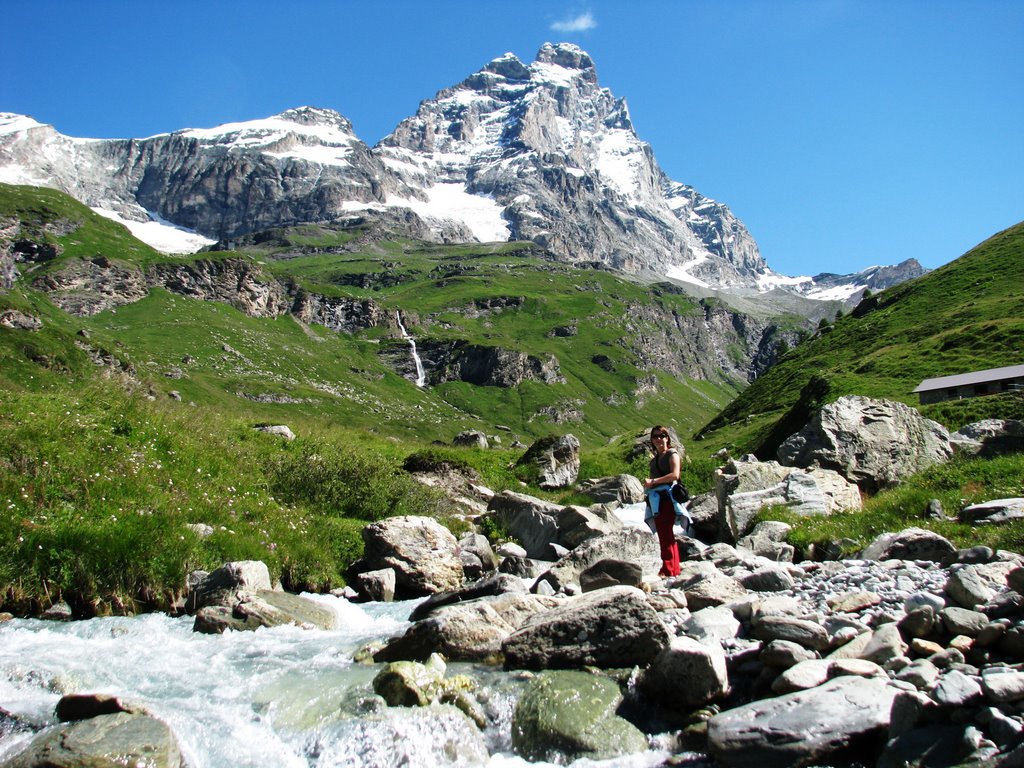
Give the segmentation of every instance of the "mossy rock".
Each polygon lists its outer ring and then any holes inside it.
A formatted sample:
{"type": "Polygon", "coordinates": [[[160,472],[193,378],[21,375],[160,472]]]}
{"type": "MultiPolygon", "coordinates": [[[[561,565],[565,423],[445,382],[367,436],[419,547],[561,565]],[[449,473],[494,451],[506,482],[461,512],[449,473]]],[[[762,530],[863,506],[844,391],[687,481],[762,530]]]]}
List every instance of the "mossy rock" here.
{"type": "Polygon", "coordinates": [[[548,671],[540,674],[532,681],[517,705],[512,721],[512,742],[517,753],[527,759],[555,762],[570,762],[582,757],[598,760],[607,759],[644,751],[648,748],[647,739],[640,730],[615,713],[623,697],[617,684],[608,678],[577,671],[548,671]]]}

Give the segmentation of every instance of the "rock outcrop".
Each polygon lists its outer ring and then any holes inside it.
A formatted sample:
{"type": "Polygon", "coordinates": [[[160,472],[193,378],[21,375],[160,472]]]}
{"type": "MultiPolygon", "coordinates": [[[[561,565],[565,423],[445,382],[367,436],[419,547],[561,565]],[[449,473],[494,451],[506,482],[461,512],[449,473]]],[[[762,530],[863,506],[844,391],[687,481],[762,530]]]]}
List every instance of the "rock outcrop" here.
{"type": "Polygon", "coordinates": [[[859,396],[845,396],[822,408],[802,430],[785,441],[778,450],[779,461],[788,466],[807,467],[815,465],[838,472],[867,491],[873,492],[894,486],[903,479],[932,465],[948,460],[952,455],[949,432],[938,423],[924,418],[913,408],[898,402],[876,400],[859,396]]]}

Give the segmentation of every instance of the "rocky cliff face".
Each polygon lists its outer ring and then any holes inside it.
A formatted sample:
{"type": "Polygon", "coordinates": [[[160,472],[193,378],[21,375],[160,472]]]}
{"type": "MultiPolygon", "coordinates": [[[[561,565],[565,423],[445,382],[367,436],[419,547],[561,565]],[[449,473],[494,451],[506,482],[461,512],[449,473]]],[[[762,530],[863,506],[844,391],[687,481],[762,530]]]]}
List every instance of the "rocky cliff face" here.
{"type": "Polygon", "coordinates": [[[411,187],[421,187],[429,197],[440,183],[461,185],[470,193],[494,199],[508,225],[509,238],[535,241],[571,263],[593,262],[627,272],[663,274],[674,265],[701,263],[701,274],[716,285],[754,285],[753,276],[766,269],[748,232],[725,207],[666,177],[658,166],[649,146],[636,137],[625,102],[599,86],[594,61],[576,46],[546,44],[529,66],[510,53],[493,61],[461,83],[422,103],[416,115],[402,122],[375,150],[386,164],[411,187]]]}

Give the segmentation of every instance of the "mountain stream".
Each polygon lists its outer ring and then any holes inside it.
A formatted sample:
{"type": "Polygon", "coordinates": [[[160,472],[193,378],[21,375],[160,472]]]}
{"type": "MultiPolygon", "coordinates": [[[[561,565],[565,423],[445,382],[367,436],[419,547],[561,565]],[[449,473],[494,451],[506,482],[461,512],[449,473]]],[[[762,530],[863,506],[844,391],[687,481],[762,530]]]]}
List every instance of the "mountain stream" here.
{"type": "MultiPolygon", "coordinates": [[[[63,693],[107,693],[141,705],[173,729],[189,768],[219,768],[226,765],[294,768],[349,766],[353,768],[471,766],[486,768],[522,768],[548,763],[529,763],[514,754],[511,741],[511,715],[528,676],[482,665],[449,664],[447,675],[470,674],[484,690],[489,724],[482,737],[487,751],[466,744],[461,725],[429,708],[388,707],[362,712],[359,702],[372,695],[372,680],[383,666],[354,662],[353,655],[365,644],[404,632],[417,601],[357,604],[328,595],[306,595],[331,607],[337,613],[339,630],[302,630],[293,626],[211,635],[192,632],[193,618],[155,614],[64,622],[17,618],[0,624],[0,708],[37,728],[55,723],[54,708],[63,693]]],[[[662,763],[669,753],[654,747],[643,753],[607,761],[576,760],[573,767],[648,768],[662,763]]],[[[0,765],[15,754],[34,736],[29,731],[0,728],[0,765]]]]}

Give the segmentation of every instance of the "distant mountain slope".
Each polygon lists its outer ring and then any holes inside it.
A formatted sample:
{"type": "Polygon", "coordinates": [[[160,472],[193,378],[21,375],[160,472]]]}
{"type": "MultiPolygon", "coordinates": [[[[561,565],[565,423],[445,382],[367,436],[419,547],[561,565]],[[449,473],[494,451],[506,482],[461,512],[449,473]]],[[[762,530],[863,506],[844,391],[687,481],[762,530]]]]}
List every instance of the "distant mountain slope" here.
{"type": "Polygon", "coordinates": [[[888,398],[917,405],[913,390],[923,379],[1024,363],[1024,222],[999,233],[956,260],[932,272],[863,300],[849,315],[822,329],[811,339],[788,352],[775,365],[734,400],[700,433],[703,440],[735,441],[741,449],[771,455],[778,440],[785,437],[787,415],[798,430],[810,409],[849,393],[888,398]]]}
{"type": "Polygon", "coordinates": [[[315,422],[329,419],[364,430],[445,440],[462,430],[509,428],[508,440],[568,431],[596,444],[669,414],[679,429],[695,429],[772,362],[779,346],[796,341],[800,318],[740,315],[716,299],[695,300],[668,283],[643,285],[608,272],[562,265],[533,243],[446,246],[407,240],[363,242],[363,225],[312,225],[268,231],[240,239],[237,250],[174,257],[161,254],[133,239],[126,229],[54,189],[0,185],[0,386],[30,387],[96,372],[129,379],[156,397],[174,396],[209,408],[262,421],[315,422]],[[419,388],[406,330],[415,338],[427,381],[419,388]]]}

